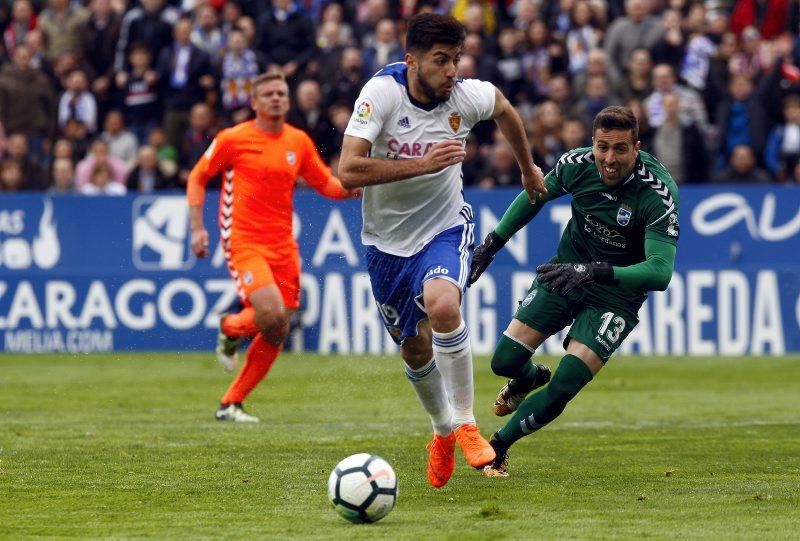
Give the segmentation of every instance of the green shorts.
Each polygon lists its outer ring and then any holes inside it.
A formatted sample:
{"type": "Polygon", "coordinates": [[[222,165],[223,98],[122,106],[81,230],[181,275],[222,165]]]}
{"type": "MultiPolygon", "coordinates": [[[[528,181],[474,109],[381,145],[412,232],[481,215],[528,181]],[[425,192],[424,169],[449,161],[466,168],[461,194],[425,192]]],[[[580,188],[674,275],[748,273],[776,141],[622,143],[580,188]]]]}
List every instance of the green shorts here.
{"type": "Polygon", "coordinates": [[[558,332],[572,324],[564,344],[565,349],[570,339],[574,339],[587,346],[599,356],[604,364],[637,324],[639,306],[621,307],[603,300],[599,297],[591,294],[591,285],[586,288],[572,292],[566,296],[550,292],[547,287],[534,280],[528,294],[517,309],[514,317],[526,325],[548,336],[558,332]]]}

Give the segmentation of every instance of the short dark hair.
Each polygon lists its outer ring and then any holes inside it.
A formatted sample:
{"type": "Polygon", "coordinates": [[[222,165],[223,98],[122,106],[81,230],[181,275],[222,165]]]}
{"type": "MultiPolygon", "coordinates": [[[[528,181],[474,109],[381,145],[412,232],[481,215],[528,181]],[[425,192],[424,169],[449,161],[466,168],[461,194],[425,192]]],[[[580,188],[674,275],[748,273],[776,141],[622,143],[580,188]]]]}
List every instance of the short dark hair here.
{"type": "Polygon", "coordinates": [[[632,134],[632,138],[635,143],[638,139],[638,121],[635,115],[629,108],[621,106],[610,106],[603,109],[595,116],[592,127],[592,135],[599,129],[606,130],[617,130],[624,131],[631,130],[632,134]]]}
{"type": "Polygon", "coordinates": [[[409,23],[406,38],[406,49],[412,53],[427,53],[435,44],[463,46],[466,36],[466,29],[458,20],[451,16],[434,13],[420,13],[412,18],[409,23]]]}

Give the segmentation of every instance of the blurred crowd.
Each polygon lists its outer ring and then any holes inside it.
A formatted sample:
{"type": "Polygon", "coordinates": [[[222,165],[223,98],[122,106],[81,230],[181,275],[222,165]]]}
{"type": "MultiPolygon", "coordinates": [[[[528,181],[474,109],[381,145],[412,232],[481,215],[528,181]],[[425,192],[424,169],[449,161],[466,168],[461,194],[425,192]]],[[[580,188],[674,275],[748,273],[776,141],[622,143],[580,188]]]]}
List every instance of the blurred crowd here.
{"type": "MultiPolygon", "coordinates": [[[[118,194],[183,188],[190,169],[220,129],[250,118],[248,95],[252,78],[267,69],[280,69],[290,79],[293,105],[288,121],[309,132],[335,171],[344,131],[361,85],[384,64],[403,60],[405,21],[420,10],[450,13],[463,22],[468,30],[459,76],[493,81],[515,105],[525,122],[535,161],[547,172],[565,150],[589,144],[591,119],[604,106],[623,103],[639,116],[643,149],[656,154],[679,183],[739,183],[800,182],[800,0],[438,0],[169,0],[0,0],[0,192],[28,190],[91,194],[118,194]]],[[[463,163],[465,184],[486,187],[518,184],[519,174],[513,155],[490,121],[477,126],[467,143],[468,159],[463,163]]]]}

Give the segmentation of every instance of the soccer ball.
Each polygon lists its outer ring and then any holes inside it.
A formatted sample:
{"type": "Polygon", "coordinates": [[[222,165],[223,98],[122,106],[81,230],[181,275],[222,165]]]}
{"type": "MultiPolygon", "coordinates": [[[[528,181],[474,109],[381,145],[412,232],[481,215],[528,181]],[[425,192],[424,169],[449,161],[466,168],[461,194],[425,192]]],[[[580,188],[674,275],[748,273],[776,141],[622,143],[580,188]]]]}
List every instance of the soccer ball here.
{"type": "Polygon", "coordinates": [[[331,473],[328,480],[328,496],[334,508],[343,517],[353,523],[375,522],[383,518],[394,508],[398,494],[398,482],[394,471],[388,463],[378,456],[365,453],[360,453],[348,457],[338,463],[331,473]]]}

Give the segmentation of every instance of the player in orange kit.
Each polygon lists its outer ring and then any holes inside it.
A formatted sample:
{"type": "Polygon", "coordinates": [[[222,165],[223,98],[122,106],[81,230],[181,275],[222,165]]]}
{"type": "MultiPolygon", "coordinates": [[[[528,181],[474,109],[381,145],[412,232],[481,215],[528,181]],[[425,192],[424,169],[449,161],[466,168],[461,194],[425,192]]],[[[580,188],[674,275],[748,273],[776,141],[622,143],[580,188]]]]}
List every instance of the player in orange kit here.
{"type": "Polygon", "coordinates": [[[293,192],[297,178],[301,177],[320,194],[333,199],[344,199],[359,195],[360,190],[346,190],[322,160],[309,136],[284,122],[289,108],[289,90],[284,75],[275,71],[256,77],[252,87],[251,106],[255,112],[256,118],[220,132],[189,174],[187,196],[190,210],[192,251],[200,258],[208,256],[209,236],[203,224],[203,208],[207,182],[218,173],[223,176],[219,212],[219,223],[223,249],[228,268],[244,307],[239,313],[222,315],[218,337],[217,358],[230,372],[237,367],[237,346],[243,339],[253,337],[243,368],[221,400],[215,419],[242,422],[258,422],[258,418],[246,413],[242,406],[244,399],[266,375],[280,352],[289,328],[289,318],[299,306],[300,286],[300,269],[298,245],[292,233],[293,192]]]}

